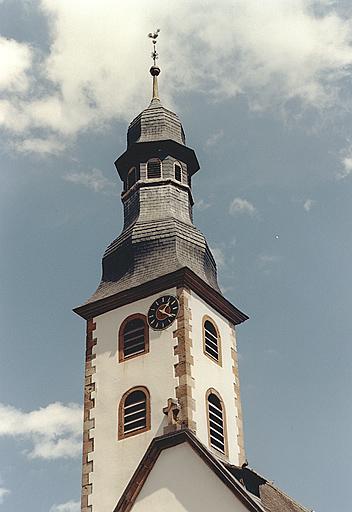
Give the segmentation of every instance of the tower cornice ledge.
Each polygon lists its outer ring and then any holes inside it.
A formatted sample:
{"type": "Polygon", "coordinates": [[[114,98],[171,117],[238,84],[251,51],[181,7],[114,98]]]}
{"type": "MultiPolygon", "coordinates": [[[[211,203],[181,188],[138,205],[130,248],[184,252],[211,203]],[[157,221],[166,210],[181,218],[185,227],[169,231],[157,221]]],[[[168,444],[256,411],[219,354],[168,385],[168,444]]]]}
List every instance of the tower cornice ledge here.
{"type": "Polygon", "coordinates": [[[248,316],[235,307],[224,297],[221,294],[206,283],[187,267],[184,267],[174,272],[169,273],[135,287],[130,288],[95,301],[74,308],[73,311],[84,319],[90,319],[122,306],[136,301],[174,286],[184,286],[189,288],[199,295],[204,301],[210,305],[232,323],[237,325],[248,319],[248,316]]]}

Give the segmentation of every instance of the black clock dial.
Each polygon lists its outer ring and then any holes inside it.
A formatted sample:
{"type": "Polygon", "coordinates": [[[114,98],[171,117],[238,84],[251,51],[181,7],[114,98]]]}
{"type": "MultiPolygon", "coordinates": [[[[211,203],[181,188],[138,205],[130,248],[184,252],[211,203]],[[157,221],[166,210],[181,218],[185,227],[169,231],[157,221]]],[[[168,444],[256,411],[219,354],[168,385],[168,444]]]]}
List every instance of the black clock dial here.
{"type": "Polygon", "coordinates": [[[170,295],[166,295],[156,299],[150,307],[148,313],[148,322],[152,329],[156,330],[160,330],[164,329],[168,327],[173,323],[177,316],[179,309],[179,303],[176,297],[170,295]]]}

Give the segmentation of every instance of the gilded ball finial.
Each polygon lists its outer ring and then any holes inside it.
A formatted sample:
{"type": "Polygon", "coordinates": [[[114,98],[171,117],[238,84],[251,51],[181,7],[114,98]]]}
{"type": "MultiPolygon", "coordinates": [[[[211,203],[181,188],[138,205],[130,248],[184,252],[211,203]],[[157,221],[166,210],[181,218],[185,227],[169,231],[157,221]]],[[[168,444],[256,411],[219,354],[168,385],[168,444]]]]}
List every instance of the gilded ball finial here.
{"type": "Polygon", "coordinates": [[[154,65],[150,68],[150,73],[154,78],[154,76],[158,76],[159,75],[161,71],[159,67],[154,65]]]}

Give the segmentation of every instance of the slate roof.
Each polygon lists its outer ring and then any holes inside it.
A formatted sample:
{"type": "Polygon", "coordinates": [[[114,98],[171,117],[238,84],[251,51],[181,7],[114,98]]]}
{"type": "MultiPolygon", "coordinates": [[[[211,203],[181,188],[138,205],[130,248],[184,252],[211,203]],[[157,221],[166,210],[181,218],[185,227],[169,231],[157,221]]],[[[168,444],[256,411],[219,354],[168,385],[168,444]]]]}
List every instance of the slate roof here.
{"type": "Polygon", "coordinates": [[[141,112],[130,124],[127,135],[127,140],[128,146],[134,143],[168,140],[172,140],[181,144],[185,144],[185,137],[181,122],[176,114],[164,107],[159,98],[154,98],[146,109],[141,112]]]}
{"type": "Polygon", "coordinates": [[[164,275],[186,267],[192,270],[208,284],[219,292],[216,274],[216,264],[203,235],[191,224],[187,224],[175,218],[168,218],[146,222],[137,222],[132,226],[122,232],[120,236],[109,245],[105,252],[103,259],[103,276],[99,287],[87,302],[91,303],[130,288],[135,287],[164,275]]]}
{"type": "Polygon", "coordinates": [[[268,480],[249,467],[238,467],[227,464],[224,464],[228,471],[235,476],[235,478],[245,486],[247,490],[259,498],[262,505],[266,512],[311,512],[310,510],[302,506],[280,489],[271,481],[268,480]]]}
{"type": "Polygon", "coordinates": [[[127,486],[113,512],[129,512],[132,508],[134,503],[161,451],[185,442],[191,446],[208,466],[246,507],[249,511],[256,512],[312,512],[295,501],[271,482],[248,467],[239,467],[228,464],[218,458],[202,444],[190,430],[182,429],[153,439],[140,463],[127,486]]]}

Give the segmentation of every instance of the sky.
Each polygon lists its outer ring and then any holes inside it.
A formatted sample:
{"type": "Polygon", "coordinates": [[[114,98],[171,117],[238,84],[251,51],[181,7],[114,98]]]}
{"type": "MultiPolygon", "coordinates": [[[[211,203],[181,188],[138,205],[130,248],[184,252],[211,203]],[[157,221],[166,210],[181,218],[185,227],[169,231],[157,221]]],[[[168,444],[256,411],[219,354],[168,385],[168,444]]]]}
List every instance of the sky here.
{"type": "Polygon", "coordinates": [[[193,181],[195,225],[205,234],[217,261],[220,285],[226,297],[251,318],[237,329],[246,453],[250,465],[310,509],[320,512],[350,509],[351,447],[351,369],[352,137],[352,6],[348,0],[206,0],[202,1],[132,0],[1,0],[0,5],[0,127],[1,132],[0,243],[1,314],[2,339],[0,413],[0,511],[79,512],[81,429],[85,324],[71,309],[88,299],[100,280],[101,257],[106,245],[120,233],[122,223],[121,184],[112,162],[125,150],[127,125],[151,100],[149,32],[160,27],[159,47],[161,74],[158,86],[163,104],[179,113],[189,145],[196,151],[201,167],[193,181]]]}

